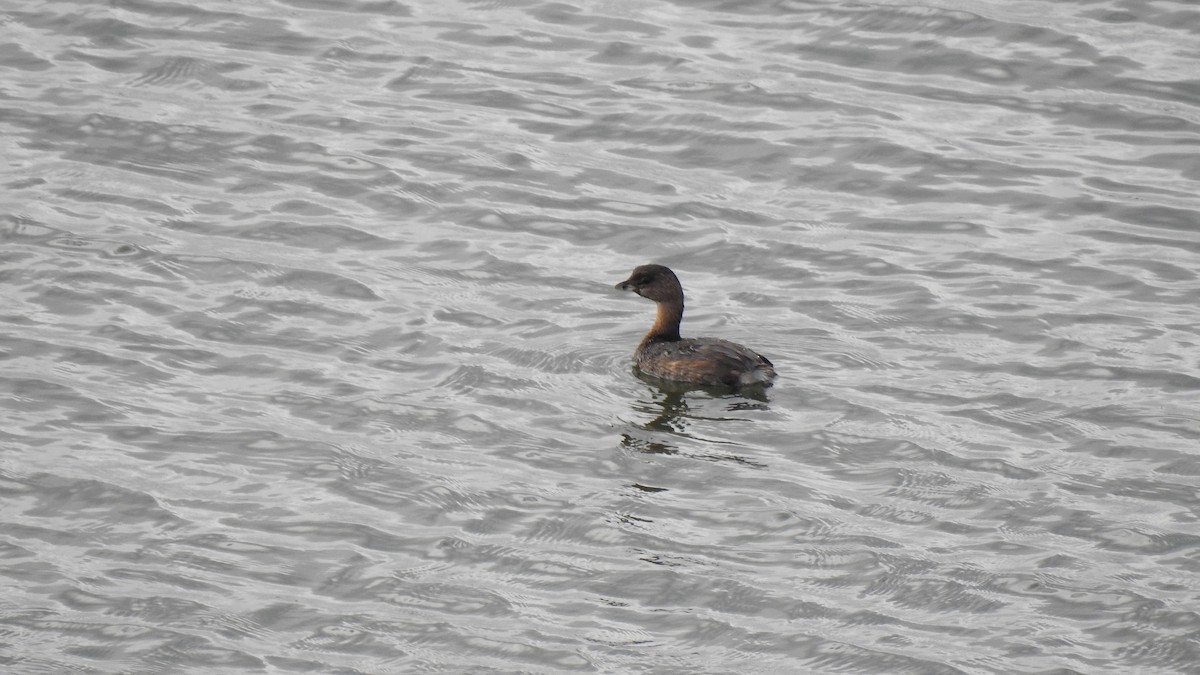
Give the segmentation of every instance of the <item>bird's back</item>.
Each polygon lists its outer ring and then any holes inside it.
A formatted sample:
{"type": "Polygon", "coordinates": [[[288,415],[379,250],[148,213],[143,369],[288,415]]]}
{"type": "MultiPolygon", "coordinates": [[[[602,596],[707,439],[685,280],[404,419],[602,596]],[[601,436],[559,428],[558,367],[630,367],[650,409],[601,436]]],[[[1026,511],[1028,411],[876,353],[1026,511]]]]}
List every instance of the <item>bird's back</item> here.
{"type": "Polygon", "coordinates": [[[641,344],[635,354],[635,362],[640,370],[666,380],[713,386],[744,386],[770,383],[776,374],[770,361],[759,354],[739,344],[716,338],[693,338],[673,341],[651,341],[641,344]]]}

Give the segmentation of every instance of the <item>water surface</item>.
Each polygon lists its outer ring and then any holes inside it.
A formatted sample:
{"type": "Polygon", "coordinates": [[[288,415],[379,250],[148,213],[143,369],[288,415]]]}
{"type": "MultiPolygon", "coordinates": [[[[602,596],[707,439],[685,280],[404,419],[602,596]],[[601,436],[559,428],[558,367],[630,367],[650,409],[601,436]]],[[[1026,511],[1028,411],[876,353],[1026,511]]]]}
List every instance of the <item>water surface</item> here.
{"type": "Polygon", "coordinates": [[[11,673],[1185,673],[1200,660],[1200,10],[1186,2],[853,3],[843,2],[175,2],[9,4],[0,51],[0,294],[0,664],[11,673]],[[685,333],[733,338],[769,355],[782,377],[766,394],[666,389],[631,372],[629,354],[652,317],[650,303],[611,287],[649,260],[675,267],[689,293],[685,333]]]}

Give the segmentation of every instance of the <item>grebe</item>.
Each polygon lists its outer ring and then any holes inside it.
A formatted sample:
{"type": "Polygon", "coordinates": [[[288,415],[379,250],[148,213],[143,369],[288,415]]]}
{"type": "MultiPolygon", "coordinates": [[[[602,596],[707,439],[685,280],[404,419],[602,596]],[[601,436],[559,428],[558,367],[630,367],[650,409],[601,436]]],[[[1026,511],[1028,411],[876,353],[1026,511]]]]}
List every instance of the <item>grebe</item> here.
{"type": "Polygon", "coordinates": [[[716,338],[681,338],[679,328],[684,308],[684,294],[679,281],[673,271],[663,265],[649,264],[635,268],[628,279],[616,285],[616,289],[630,291],[656,302],[657,308],[656,320],[634,352],[635,364],[641,371],[669,381],[709,386],[745,386],[758,384],[769,386],[776,374],[772,364],[767,358],[739,344],[716,338]]]}

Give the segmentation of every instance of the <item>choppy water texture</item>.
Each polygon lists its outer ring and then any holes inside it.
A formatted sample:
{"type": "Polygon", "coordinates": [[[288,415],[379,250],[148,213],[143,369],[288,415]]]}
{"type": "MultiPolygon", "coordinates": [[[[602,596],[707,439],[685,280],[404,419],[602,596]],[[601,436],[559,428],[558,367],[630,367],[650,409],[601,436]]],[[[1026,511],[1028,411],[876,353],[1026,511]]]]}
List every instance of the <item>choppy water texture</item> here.
{"type": "Polygon", "coordinates": [[[5,673],[1196,673],[1200,649],[1200,5],[1164,0],[910,4],[895,2],[251,2],[5,2],[0,60],[0,271],[0,665],[5,673]],[[690,295],[684,333],[734,338],[770,356],[782,378],[765,396],[664,389],[631,373],[630,352],[651,319],[651,303],[611,287],[648,260],[674,266],[690,295]]]}

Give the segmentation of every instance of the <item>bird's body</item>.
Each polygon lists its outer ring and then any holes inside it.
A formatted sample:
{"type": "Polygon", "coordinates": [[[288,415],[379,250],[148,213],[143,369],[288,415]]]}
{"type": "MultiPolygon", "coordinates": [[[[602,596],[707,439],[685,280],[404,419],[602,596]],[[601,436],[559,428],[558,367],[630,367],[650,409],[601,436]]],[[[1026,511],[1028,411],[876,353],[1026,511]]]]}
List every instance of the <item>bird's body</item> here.
{"type": "Polygon", "coordinates": [[[683,291],[677,277],[669,268],[659,265],[643,265],[632,271],[630,278],[615,287],[621,290],[628,290],[655,301],[657,306],[656,321],[635,350],[634,361],[639,370],[668,381],[709,386],[732,386],[770,385],[776,374],[772,363],[761,355],[739,344],[718,338],[682,338],[679,331],[684,305],[683,291]]]}

